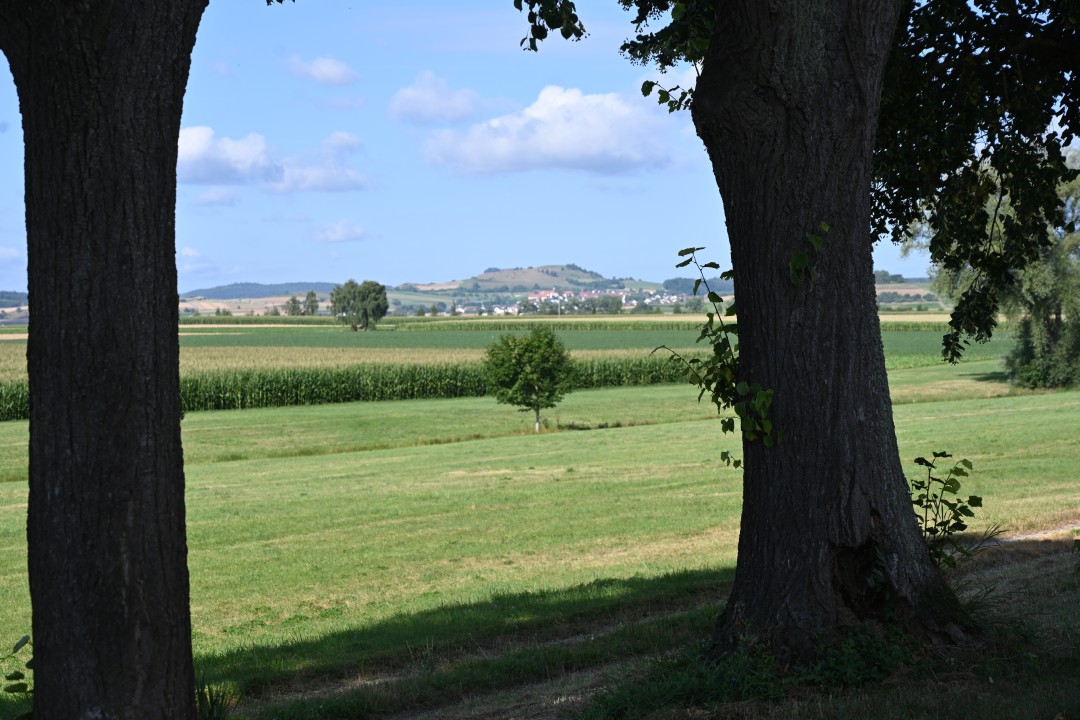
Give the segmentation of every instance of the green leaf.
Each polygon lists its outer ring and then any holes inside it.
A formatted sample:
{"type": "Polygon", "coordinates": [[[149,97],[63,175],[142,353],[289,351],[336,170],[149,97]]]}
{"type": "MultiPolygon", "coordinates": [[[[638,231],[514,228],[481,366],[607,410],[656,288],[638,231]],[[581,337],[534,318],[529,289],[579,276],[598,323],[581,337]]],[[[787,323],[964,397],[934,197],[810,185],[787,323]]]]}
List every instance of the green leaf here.
{"type": "Polygon", "coordinates": [[[694,247],[686,248],[679,250],[677,254],[679,257],[683,257],[694,254],[694,253],[705,249],[703,245],[702,247],[694,247]]]}
{"type": "Polygon", "coordinates": [[[680,262],[675,265],[676,268],[681,268],[690,265],[693,260],[691,257],[687,259],[680,262]]]}
{"type": "Polygon", "coordinates": [[[522,0],[513,0],[514,7],[519,11],[523,10],[522,0]]]}
{"type": "MultiPolygon", "coordinates": [[[[647,80],[642,83],[641,90],[643,97],[648,97],[657,84],[655,81],[647,80]]],[[[685,250],[678,253],[681,256],[688,254],[685,250]]],[[[689,252],[693,252],[692,250],[689,252]]]]}
{"type": "Polygon", "coordinates": [[[712,262],[707,262],[702,265],[703,268],[714,269],[719,269],[719,264],[711,261],[712,262]]]}
{"type": "Polygon", "coordinates": [[[677,22],[684,16],[686,12],[686,8],[685,4],[681,3],[676,3],[673,7],[671,13],[672,21],[677,22]]]}

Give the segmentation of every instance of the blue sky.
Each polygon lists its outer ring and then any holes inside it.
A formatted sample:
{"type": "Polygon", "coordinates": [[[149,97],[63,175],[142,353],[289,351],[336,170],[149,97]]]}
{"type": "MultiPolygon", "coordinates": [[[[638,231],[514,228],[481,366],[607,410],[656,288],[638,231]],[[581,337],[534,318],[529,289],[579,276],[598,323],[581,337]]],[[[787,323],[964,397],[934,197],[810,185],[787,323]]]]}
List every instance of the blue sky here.
{"type": "MultiPolygon", "coordinates": [[[[661,280],[683,274],[673,268],[679,248],[706,245],[708,256],[726,264],[728,253],[722,206],[703,148],[685,113],[672,115],[639,95],[640,82],[658,75],[619,56],[618,46],[632,31],[629,17],[614,1],[579,3],[589,36],[578,44],[551,38],[536,55],[517,46],[528,26],[509,0],[375,3],[307,0],[268,7],[260,0],[214,0],[206,11],[195,49],[182,126],[178,169],[177,258],[181,291],[233,282],[342,281],[350,277],[392,284],[460,280],[489,268],[574,263],[610,276],[661,280]]],[[[16,94],[6,63],[0,63],[0,289],[25,290],[26,255],[22,195],[22,141],[16,94]]],[[[887,243],[877,249],[876,266],[910,276],[925,275],[925,257],[903,259],[887,243]]],[[[693,78],[688,72],[667,77],[675,84],[693,78]]]]}

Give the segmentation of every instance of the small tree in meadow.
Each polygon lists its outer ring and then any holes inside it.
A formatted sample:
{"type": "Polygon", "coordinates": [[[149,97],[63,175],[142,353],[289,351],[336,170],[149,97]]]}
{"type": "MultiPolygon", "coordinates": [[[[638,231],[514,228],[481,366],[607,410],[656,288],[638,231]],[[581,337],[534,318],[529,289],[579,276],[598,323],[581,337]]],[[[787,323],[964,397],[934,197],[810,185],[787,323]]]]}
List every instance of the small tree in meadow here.
{"type": "Polygon", "coordinates": [[[556,406],[571,388],[572,363],[565,347],[552,330],[539,326],[524,336],[504,335],[486,350],[485,369],[492,391],[498,402],[518,406],[522,412],[533,411],[535,416],[535,431],[540,432],[540,410],[556,406]]]}
{"type": "Polygon", "coordinates": [[[289,316],[298,316],[302,314],[302,306],[297,296],[293,295],[285,304],[284,308],[285,310],[285,314],[289,316]]]}

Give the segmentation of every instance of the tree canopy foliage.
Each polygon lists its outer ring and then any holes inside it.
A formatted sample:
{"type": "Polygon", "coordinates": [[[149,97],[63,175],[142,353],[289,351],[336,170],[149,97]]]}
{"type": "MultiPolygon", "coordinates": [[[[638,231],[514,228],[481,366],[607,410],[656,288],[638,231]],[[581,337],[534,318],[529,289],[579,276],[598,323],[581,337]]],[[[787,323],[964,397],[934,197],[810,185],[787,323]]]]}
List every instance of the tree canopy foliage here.
{"type": "Polygon", "coordinates": [[[345,283],[335,287],[330,296],[331,312],[344,324],[348,325],[355,331],[361,329],[367,330],[375,327],[378,321],[385,316],[389,308],[385,286],[369,280],[357,285],[356,280],[351,279],[345,283]]]}
{"type": "Polygon", "coordinates": [[[540,411],[557,405],[570,389],[572,363],[566,348],[551,329],[541,326],[533,329],[528,335],[520,336],[506,334],[488,348],[485,360],[485,370],[492,391],[498,402],[518,406],[522,412],[532,411],[535,416],[535,430],[539,433],[541,420],[540,411]]]}
{"type": "Polygon", "coordinates": [[[317,314],[319,309],[319,301],[317,295],[314,290],[309,290],[306,294],[302,308],[302,314],[310,316],[313,316],[317,314]]]}
{"type": "MultiPolygon", "coordinates": [[[[1001,293],[1000,304],[1003,312],[1013,325],[1016,343],[1006,362],[1011,382],[1026,387],[1066,387],[1080,384],[1080,234],[1077,230],[1077,222],[1080,218],[1080,179],[1075,179],[1061,186],[1058,193],[1064,201],[1061,222],[1043,229],[1046,239],[1035,259],[1022,269],[1014,271],[1013,281],[1001,293]]],[[[940,269],[934,279],[934,289],[955,301],[976,281],[976,272],[970,267],[966,266],[958,270],[940,269]]],[[[997,215],[1004,221],[1012,215],[1010,203],[991,200],[997,215]]]]}

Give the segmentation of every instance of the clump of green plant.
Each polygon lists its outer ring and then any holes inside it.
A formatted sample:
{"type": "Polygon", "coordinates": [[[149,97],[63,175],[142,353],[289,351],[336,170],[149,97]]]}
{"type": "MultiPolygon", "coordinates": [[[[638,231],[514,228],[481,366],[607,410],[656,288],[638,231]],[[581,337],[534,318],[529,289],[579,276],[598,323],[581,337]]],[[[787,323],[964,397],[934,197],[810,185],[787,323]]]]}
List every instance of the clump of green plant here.
{"type": "Polygon", "coordinates": [[[822,643],[819,647],[816,659],[811,664],[799,667],[790,679],[794,683],[818,686],[829,689],[857,688],[884,681],[896,668],[911,660],[910,653],[901,645],[869,623],[854,628],[836,642],[822,643]]]}
{"type": "Polygon", "coordinates": [[[598,695],[581,716],[585,720],[607,720],[617,718],[638,718],[650,716],[656,710],[677,707],[696,707],[728,702],[747,701],[775,701],[783,697],[786,691],[784,681],[773,657],[762,645],[741,641],[734,652],[715,662],[706,661],[701,646],[690,648],[674,656],[650,662],[645,672],[630,682],[624,682],[598,695]]]}
{"type": "Polygon", "coordinates": [[[974,465],[967,458],[956,461],[942,478],[937,462],[953,456],[946,452],[932,452],[933,460],[920,456],[913,461],[926,469],[926,478],[911,480],[911,497],[922,532],[934,560],[940,568],[955,568],[958,559],[969,558],[988,547],[989,542],[1003,532],[1000,523],[992,525],[972,542],[961,542],[959,535],[968,529],[967,520],[974,517],[974,508],[982,508],[982,498],[974,494],[964,498],[959,495],[961,484],[960,478],[968,476],[974,465]]]}
{"type": "Polygon", "coordinates": [[[195,696],[197,716],[198,720],[226,720],[232,716],[232,712],[236,704],[237,698],[229,689],[223,686],[210,684],[201,680],[197,683],[195,696]]]}
{"type": "MultiPolygon", "coordinates": [[[[33,669],[33,657],[23,661],[19,655],[20,651],[27,647],[31,647],[30,636],[25,635],[13,647],[10,653],[0,657],[0,667],[6,666],[12,663],[18,664],[18,668],[3,675],[5,683],[2,688],[2,692],[26,701],[32,704],[33,692],[33,685],[30,677],[33,669]]],[[[32,710],[16,716],[15,720],[27,720],[32,718],[32,710]]]]}

